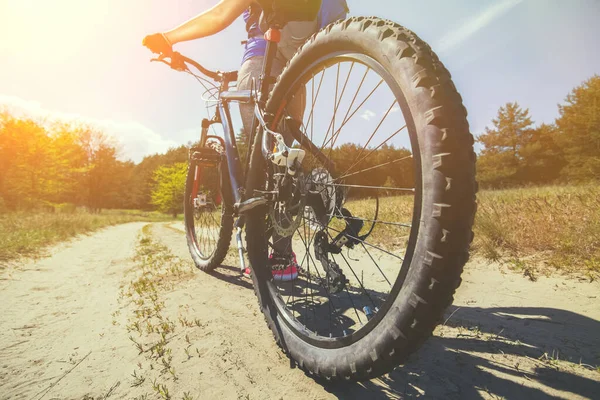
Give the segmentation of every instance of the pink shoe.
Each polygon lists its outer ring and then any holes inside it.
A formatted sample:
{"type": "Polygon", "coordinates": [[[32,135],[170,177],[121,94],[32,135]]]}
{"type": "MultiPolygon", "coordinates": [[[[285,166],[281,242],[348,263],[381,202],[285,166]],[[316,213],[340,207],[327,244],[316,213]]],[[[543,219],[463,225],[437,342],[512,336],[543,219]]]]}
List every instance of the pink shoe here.
{"type": "Polygon", "coordinates": [[[251,278],[251,269],[248,267],[246,267],[243,272],[243,276],[249,278],[251,278]]]}
{"type": "Polygon", "coordinates": [[[287,256],[276,256],[272,253],[269,257],[269,259],[271,266],[273,278],[276,281],[290,281],[296,279],[298,275],[298,266],[296,256],[294,252],[287,256]]]}

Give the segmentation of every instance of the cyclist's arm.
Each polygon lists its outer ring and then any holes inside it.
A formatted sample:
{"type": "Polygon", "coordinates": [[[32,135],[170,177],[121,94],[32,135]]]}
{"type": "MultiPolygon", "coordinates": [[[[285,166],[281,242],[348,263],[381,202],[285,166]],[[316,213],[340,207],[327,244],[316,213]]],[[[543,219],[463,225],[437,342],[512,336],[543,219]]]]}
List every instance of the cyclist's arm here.
{"type": "Polygon", "coordinates": [[[196,39],[212,35],[219,32],[227,27],[247,9],[254,0],[221,0],[217,5],[193,18],[174,29],[164,33],[165,37],[173,44],[184,41],[196,39]]]}

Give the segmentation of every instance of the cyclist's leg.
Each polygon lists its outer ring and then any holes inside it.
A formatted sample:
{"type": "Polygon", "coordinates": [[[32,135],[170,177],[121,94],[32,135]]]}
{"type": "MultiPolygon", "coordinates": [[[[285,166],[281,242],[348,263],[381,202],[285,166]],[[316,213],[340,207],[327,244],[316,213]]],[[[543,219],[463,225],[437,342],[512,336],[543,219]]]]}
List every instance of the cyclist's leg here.
{"type": "MultiPolygon", "coordinates": [[[[278,46],[278,52],[272,67],[271,76],[278,77],[288,60],[294,55],[297,50],[318,28],[317,20],[309,22],[289,22],[282,32],[282,39],[278,46]]],[[[258,56],[246,60],[242,65],[238,73],[238,90],[246,90],[251,88],[253,79],[257,84],[262,70],[264,56],[258,56]]],[[[296,263],[293,251],[291,237],[282,237],[274,233],[273,238],[274,256],[281,255],[284,259],[289,258],[290,263],[296,263]]],[[[295,120],[302,121],[304,115],[306,95],[304,86],[301,92],[297,93],[286,107],[286,113],[295,120]]],[[[248,135],[251,129],[254,115],[254,106],[250,104],[240,104],[240,111],[245,134],[248,135]]],[[[287,132],[281,132],[287,145],[291,146],[293,142],[292,136],[287,132]]],[[[275,256],[272,262],[277,262],[275,256]]]]}
{"type": "MultiPolygon", "coordinates": [[[[253,79],[257,83],[262,70],[264,56],[256,56],[245,61],[242,65],[238,73],[238,90],[247,90],[251,88],[253,79]]],[[[254,117],[254,105],[245,103],[240,103],[240,112],[245,135],[249,135],[254,117]]],[[[276,236],[273,241],[276,243],[276,252],[283,254],[291,253],[291,243],[290,239],[276,236]]],[[[303,110],[302,104],[303,99],[299,102],[293,101],[299,104],[290,104],[289,108],[293,118],[302,118],[303,110]]],[[[273,76],[278,76],[285,64],[279,55],[274,62],[272,70],[273,76]]],[[[287,139],[286,142],[291,146],[291,140],[287,139]]]]}
{"type": "MultiPolygon", "coordinates": [[[[291,59],[299,47],[312,35],[317,32],[319,25],[317,18],[313,21],[297,21],[289,22],[282,30],[280,43],[278,45],[278,51],[272,66],[271,76],[278,77],[288,61],[291,59]]],[[[238,73],[238,90],[245,90],[251,89],[253,79],[257,84],[262,71],[264,56],[255,56],[243,62],[238,73]]],[[[302,121],[305,105],[305,90],[303,87],[301,92],[294,96],[286,108],[288,115],[297,120],[302,121]]],[[[254,106],[250,104],[240,104],[240,111],[245,133],[249,134],[251,127],[254,114],[254,106]]],[[[290,135],[286,132],[282,132],[287,144],[291,145],[293,141],[290,135]]]]}
{"type": "MultiPolygon", "coordinates": [[[[264,58],[263,56],[256,56],[251,58],[250,58],[243,62],[238,72],[238,79],[237,86],[238,90],[248,90],[252,88],[252,84],[254,80],[256,86],[258,85],[264,58]]],[[[244,133],[246,137],[250,136],[250,132],[254,115],[254,105],[247,103],[240,103],[239,105],[241,117],[243,125],[244,133]]],[[[274,67],[280,72],[282,67],[278,65],[280,63],[275,63],[274,67]]]]}
{"type": "MultiPolygon", "coordinates": [[[[238,90],[246,90],[251,89],[253,80],[255,81],[255,85],[257,85],[262,69],[264,56],[256,56],[245,61],[240,68],[238,75],[239,76],[237,86],[238,90]]],[[[303,117],[305,105],[305,89],[294,97],[286,108],[286,112],[294,119],[301,121],[303,117]]],[[[240,103],[240,112],[243,125],[244,133],[249,136],[254,115],[254,104],[240,103]]],[[[279,53],[273,63],[272,70],[272,76],[277,77],[281,72],[287,62],[281,53],[279,53]]],[[[286,132],[281,132],[284,136],[286,143],[290,146],[293,141],[292,137],[286,132]]]]}

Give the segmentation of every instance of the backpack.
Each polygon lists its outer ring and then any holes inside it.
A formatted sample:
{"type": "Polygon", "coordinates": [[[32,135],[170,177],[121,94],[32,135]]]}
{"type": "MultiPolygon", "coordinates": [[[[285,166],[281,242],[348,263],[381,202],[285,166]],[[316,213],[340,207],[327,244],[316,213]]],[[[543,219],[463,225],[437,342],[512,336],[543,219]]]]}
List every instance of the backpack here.
{"type": "Polygon", "coordinates": [[[288,22],[293,21],[312,21],[316,19],[319,13],[321,6],[321,0],[257,0],[257,2],[261,7],[265,14],[266,21],[269,23],[274,23],[284,25],[288,22]]]}
{"type": "Polygon", "coordinates": [[[259,16],[265,10],[271,10],[266,14],[271,14],[272,19],[266,21],[274,21],[274,18],[280,18],[276,21],[283,25],[291,21],[312,21],[318,17],[319,29],[321,29],[333,22],[340,19],[346,18],[349,9],[346,0],[324,0],[324,5],[322,0],[258,0],[259,7],[255,7],[251,6],[245,18],[247,24],[246,27],[250,37],[256,36],[259,16]]]}
{"type": "Polygon", "coordinates": [[[346,0],[325,0],[326,4],[323,4],[319,11],[318,19],[319,25],[319,30],[325,27],[331,23],[341,19],[346,19],[349,9],[346,0]]]}
{"type": "MultiPolygon", "coordinates": [[[[246,29],[248,33],[248,40],[246,43],[244,55],[242,62],[256,56],[261,56],[265,54],[266,43],[264,39],[260,21],[264,2],[270,13],[265,12],[262,22],[275,22],[282,26],[294,21],[317,21],[316,30],[321,29],[333,22],[337,20],[345,18],[349,10],[345,0],[262,0],[253,4],[244,13],[244,20],[246,23],[246,29]]],[[[289,58],[297,50],[294,48],[287,51],[289,58]]],[[[298,44],[299,46],[305,39],[300,39],[298,44]]],[[[282,47],[281,52],[286,52],[282,47]]],[[[266,28],[263,24],[262,29],[266,28]]]]}

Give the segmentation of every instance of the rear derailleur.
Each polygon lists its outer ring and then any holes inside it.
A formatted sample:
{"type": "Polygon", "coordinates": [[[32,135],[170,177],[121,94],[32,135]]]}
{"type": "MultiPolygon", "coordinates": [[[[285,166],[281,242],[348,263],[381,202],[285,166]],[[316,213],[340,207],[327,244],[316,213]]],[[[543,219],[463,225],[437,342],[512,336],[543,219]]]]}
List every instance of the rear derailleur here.
{"type": "Polygon", "coordinates": [[[326,272],[326,276],[322,283],[331,294],[335,294],[344,290],[348,282],[348,280],[339,266],[335,261],[329,259],[329,254],[340,254],[344,246],[352,249],[360,240],[359,233],[362,228],[363,224],[362,220],[354,219],[348,209],[342,208],[342,216],[346,223],[346,228],[336,236],[330,244],[327,234],[324,230],[318,231],[315,236],[314,245],[315,256],[321,263],[326,272]]]}

